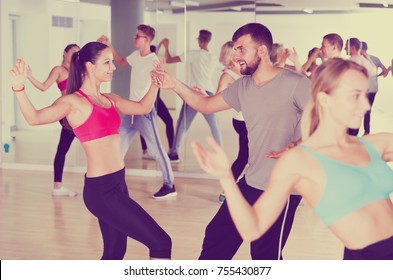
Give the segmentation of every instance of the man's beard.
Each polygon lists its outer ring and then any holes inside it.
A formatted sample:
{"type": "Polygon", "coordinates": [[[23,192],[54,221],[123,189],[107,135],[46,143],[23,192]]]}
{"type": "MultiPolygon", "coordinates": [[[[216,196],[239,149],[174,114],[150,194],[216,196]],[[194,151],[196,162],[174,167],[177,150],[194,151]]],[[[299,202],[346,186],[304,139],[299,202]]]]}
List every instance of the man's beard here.
{"type": "Polygon", "coordinates": [[[257,69],[261,61],[261,58],[257,57],[249,66],[246,62],[247,67],[245,69],[241,69],[240,71],[242,75],[252,75],[257,69]]]}

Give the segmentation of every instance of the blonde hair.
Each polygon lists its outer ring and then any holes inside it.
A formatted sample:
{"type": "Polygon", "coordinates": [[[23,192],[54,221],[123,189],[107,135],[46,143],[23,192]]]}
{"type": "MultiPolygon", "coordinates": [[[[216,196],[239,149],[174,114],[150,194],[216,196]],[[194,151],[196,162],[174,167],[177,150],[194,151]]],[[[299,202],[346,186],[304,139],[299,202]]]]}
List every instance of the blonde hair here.
{"type": "Polygon", "coordinates": [[[318,126],[320,121],[320,106],[316,97],[319,92],[323,92],[329,94],[337,87],[340,81],[340,78],[346,71],[351,70],[359,71],[368,77],[366,68],[352,61],[339,58],[331,58],[317,67],[313,76],[311,88],[311,93],[312,97],[311,100],[304,110],[302,116],[301,125],[302,139],[303,141],[310,137],[314,133],[318,126]]]}
{"type": "Polygon", "coordinates": [[[272,46],[270,53],[270,59],[273,65],[274,65],[280,62],[278,56],[279,50],[284,48],[283,44],[278,43],[274,43],[272,46]]]}
{"type": "Polygon", "coordinates": [[[225,42],[221,48],[219,60],[219,62],[225,66],[227,68],[231,67],[230,66],[231,60],[233,54],[233,50],[234,44],[232,41],[227,41],[226,44],[225,42]]]}

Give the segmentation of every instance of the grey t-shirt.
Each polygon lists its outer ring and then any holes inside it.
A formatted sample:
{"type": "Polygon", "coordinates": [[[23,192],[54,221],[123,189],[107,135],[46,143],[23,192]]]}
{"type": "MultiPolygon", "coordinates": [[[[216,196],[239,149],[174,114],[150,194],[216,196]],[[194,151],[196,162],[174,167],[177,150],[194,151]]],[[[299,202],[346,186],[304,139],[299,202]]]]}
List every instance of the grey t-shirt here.
{"type": "Polygon", "coordinates": [[[249,166],[245,173],[246,180],[249,185],[262,190],[267,186],[272,168],[276,161],[275,159],[267,158],[264,156],[271,150],[276,151],[283,150],[291,141],[295,141],[301,138],[300,127],[300,120],[303,109],[311,98],[311,91],[310,82],[308,78],[284,67],[271,81],[262,86],[257,86],[254,82],[252,76],[245,76],[235,81],[231,86],[224,90],[221,94],[225,101],[237,111],[242,111],[248,132],[249,146],[249,166]]]}

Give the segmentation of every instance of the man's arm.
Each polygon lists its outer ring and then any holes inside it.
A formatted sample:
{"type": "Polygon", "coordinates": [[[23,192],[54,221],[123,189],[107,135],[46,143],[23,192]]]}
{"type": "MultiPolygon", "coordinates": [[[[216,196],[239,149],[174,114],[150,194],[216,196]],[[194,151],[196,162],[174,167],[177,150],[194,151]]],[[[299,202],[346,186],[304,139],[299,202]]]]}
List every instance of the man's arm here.
{"type": "Polygon", "coordinates": [[[389,71],[382,63],[380,68],[382,69],[381,73],[378,74],[378,76],[383,76],[384,78],[388,75],[389,71]]]}
{"type": "Polygon", "coordinates": [[[386,68],[384,64],[381,62],[379,58],[377,58],[378,60],[378,65],[376,65],[377,67],[378,69],[378,67],[381,68],[382,71],[378,74],[377,73],[378,78],[379,76],[383,76],[384,78],[388,75],[389,71],[388,68],[386,68]]]}
{"type": "Polygon", "coordinates": [[[31,68],[28,65],[27,67],[27,77],[30,82],[38,89],[42,91],[44,91],[46,90],[56,81],[60,74],[59,70],[60,66],[57,66],[52,69],[47,78],[44,82],[41,82],[34,78],[32,74],[31,68]]]}
{"type": "Polygon", "coordinates": [[[166,63],[170,64],[175,63],[181,62],[181,58],[178,56],[171,56],[171,54],[169,52],[169,40],[166,38],[164,38],[158,45],[158,51],[162,44],[163,47],[164,45],[165,53],[165,59],[166,63]]]}
{"type": "Polygon", "coordinates": [[[211,114],[220,111],[226,110],[231,108],[224,100],[220,93],[212,96],[208,96],[200,93],[200,92],[193,88],[192,88],[181,82],[176,80],[175,86],[173,89],[179,97],[183,99],[187,104],[195,110],[204,114],[211,114]]]}
{"type": "Polygon", "coordinates": [[[303,71],[307,72],[307,68],[308,70],[314,61],[315,63],[315,61],[320,55],[320,49],[316,48],[318,49],[315,49],[306,62],[302,65],[303,71]]]}
{"type": "Polygon", "coordinates": [[[292,50],[288,49],[287,51],[288,53],[287,58],[292,62],[294,66],[293,66],[295,71],[301,74],[306,75],[306,72],[303,68],[299,61],[297,52],[296,51],[294,47],[292,50]]]}
{"type": "Polygon", "coordinates": [[[127,60],[117,52],[111,44],[109,39],[107,36],[103,35],[101,37],[97,39],[97,43],[98,42],[105,44],[111,48],[114,58],[115,61],[120,67],[129,66],[129,64],[127,60]]]}
{"type": "Polygon", "coordinates": [[[232,108],[226,102],[223,98],[220,93],[213,96],[207,96],[203,94],[198,90],[191,87],[183,83],[172,77],[167,73],[163,71],[155,71],[152,75],[152,80],[158,87],[175,91],[178,96],[184,100],[187,104],[195,110],[204,114],[211,114],[220,111],[232,108]]]}

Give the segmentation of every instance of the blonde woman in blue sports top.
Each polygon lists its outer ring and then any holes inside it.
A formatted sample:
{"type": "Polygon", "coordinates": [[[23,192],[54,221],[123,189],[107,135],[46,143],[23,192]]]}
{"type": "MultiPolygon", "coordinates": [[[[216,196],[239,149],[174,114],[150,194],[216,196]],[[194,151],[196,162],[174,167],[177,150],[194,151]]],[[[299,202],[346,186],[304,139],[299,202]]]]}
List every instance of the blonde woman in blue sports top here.
{"type": "MultiPolygon", "coordinates": [[[[197,142],[193,143],[194,151],[202,168],[219,179],[224,190],[231,215],[238,230],[244,240],[255,240],[265,233],[274,222],[282,211],[292,190],[297,191],[313,209],[315,213],[342,242],[345,246],[344,259],[393,259],[393,205],[389,195],[393,190],[393,171],[386,163],[393,161],[393,133],[381,133],[360,138],[347,135],[347,128],[359,128],[364,115],[370,107],[367,97],[368,81],[366,69],[353,62],[339,58],[332,58],[317,68],[312,84],[312,102],[303,114],[302,123],[303,143],[280,155],[271,175],[268,188],[253,206],[249,205],[240,193],[232,174],[229,161],[223,150],[212,139],[208,139],[210,151],[197,142]]],[[[265,155],[272,158],[276,155],[265,155]]]]}

